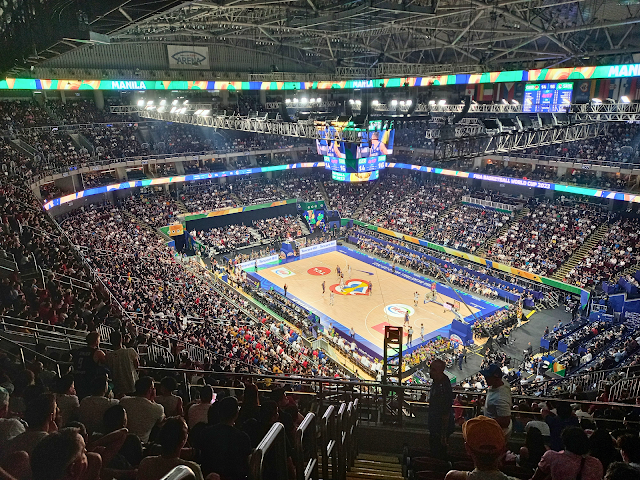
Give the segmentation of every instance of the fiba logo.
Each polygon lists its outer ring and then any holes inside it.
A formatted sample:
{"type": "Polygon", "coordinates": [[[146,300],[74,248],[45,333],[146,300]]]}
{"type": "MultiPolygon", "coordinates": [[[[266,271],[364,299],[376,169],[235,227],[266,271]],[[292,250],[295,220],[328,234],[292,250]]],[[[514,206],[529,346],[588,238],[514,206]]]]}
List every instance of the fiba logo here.
{"type": "Polygon", "coordinates": [[[314,267],[307,270],[307,273],[311,275],[319,276],[323,276],[328,274],[332,271],[329,268],[325,267],[314,267]]]}
{"type": "Polygon", "coordinates": [[[410,316],[415,313],[415,309],[407,305],[401,304],[392,304],[385,306],[384,311],[386,315],[394,317],[403,318],[408,310],[410,316]]]}

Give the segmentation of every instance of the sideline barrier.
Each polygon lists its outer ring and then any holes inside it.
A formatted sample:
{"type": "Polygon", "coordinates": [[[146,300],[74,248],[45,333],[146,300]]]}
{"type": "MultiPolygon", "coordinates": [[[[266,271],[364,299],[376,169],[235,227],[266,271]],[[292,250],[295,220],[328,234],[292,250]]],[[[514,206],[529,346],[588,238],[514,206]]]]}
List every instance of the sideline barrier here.
{"type": "Polygon", "coordinates": [[[335,251],[338,243],[334,240],[334,241],[327,242],[314,245],[307,247],[303,247],[299,249],[300,255],[300,260],[324,253],[335,251]]]}

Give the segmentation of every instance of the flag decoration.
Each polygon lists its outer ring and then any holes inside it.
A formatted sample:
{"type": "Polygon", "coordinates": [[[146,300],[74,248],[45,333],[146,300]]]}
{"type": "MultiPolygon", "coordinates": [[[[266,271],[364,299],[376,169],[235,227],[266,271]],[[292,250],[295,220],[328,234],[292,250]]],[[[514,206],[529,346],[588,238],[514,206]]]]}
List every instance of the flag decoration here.
{"type": "Polygon", "coordinates": [[[566,367],[558,362],[554,362],[550,368],[553,372],[554,373],[563,377],[566,376],[566,367]]]}

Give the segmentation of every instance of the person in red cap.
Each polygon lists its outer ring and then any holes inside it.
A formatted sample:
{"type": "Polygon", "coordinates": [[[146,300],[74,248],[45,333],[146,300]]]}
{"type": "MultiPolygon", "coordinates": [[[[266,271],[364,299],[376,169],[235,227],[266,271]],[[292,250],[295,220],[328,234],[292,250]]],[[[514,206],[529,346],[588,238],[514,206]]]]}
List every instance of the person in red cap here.
{"type": "Polygon", "coordinates": [[[461,426],[466,450],[471,457],[475,467],[473,471],[464,471],[452,470],[447,473],[445,480],[516,480],[515,478],[500,472],[500,463],[506,452],[506,440],[501,426],[493,419],[483,416],[478,416],[467,421],[461,426]]]}

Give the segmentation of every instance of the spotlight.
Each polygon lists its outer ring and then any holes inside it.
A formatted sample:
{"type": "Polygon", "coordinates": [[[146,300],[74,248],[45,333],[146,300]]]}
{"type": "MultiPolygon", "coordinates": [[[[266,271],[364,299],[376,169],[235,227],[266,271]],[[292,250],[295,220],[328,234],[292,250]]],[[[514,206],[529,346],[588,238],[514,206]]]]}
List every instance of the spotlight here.
{"type": "Polygon", "coordinates": [[[178,111],[177,107],[173,106],[170,111],[170,113],[175,113],[176,111],[177,109],[178,111]]]}
{"type": "Polygon", "coordinates": [[[174,105],[174,106],[178,104],[178,100],[176,99],[172,101],[172,105],[174,105]]]}
{"type": "Polygon", "coordinates": [[[393,101],[392,99],[391,106],[395,106],[394,107],[398,105],[398,101],[394,99],[393,101]]]}
{"type": "Polygon", "coordinates": [[[360,105],[362,103],[360,99],[358,99],[354,102],[358,105],[360,105]]]}
{"type": "Polygon", "coordinates": [[[285,98],[285,103],[288,104],[290,104],[291,103],[291,99],[287,98],[286,100],[285,98]]]}
{"type": "Polygon", "coordinates": [[[623,103],[630,103],[630,100],[628,96],[621,96],[620,99],[622,102],[623,103]]]}
{"type": "Polygon", "coordinates": [[[504,105],[508,105],[509,104],[507,100],[503,98],[501,101],[504,105]]]}
{"type": "Polygon", "coordinates": [[[372,102],[372,105],[375,106],[379,105],[379,101],[376,99],[375,98],[372,102]]]}
{"type": "Polygon", "coordinates": [[[144,100],[140,99],[142,100],[138,100],[137,105],[138,106],[144,106],[145,103],[144,100]]]}
{"type": "Polygon", "coordinates": [[[510,101],[513,103],[511,104],[515,105],[519,105],[519,102],[516,100],[514,99],[510,101]]]}
{"type": "Polygon", "coordinates": [[[305,97],[302,97],[301,102],[301,103],[306,104],[308,101],[309,100],[305,97]]]}
{"type": "Polygon", "coordinates": [[[160,105],[163,106],[167,105],[166,104],[166,99],[165,101],[164,99],[160,101],[160,105]]]}
{"type": "Polygon", "coordinates": [[[309,101],[309,103],[314,104],[315,102],[315,98],[311,98],[309,101]]]}
{"type": "Polygon", "coordinates": [[[413,105],[412,104],[412,100],[410,99],[406,101],[406,105],[409,106],[413,105]]]}
{"type": "Polygon", "coordinates": [[[294,98],[293,101],[294,103],[298,103],[298,98],[294,98]]]}
{"type": "Polygon", "coordinates": [[[431,100],[427,103],[432,106],[436,104],[437,103],[433,100],[431,100]]]}
{"type": "Polygon", "coordinates": [[[597,104],[601,104],[602,102],[602,100],[598,98],[593,98],[592,101],[592,103],[597,104]]]}
{"type": "Polygon", "coordinates": [[[349,99],[349,104],[354,104],[354,100],[353,99],[349,99]]]}
{"type": "Polygon", "coordinates": [[[183,105],[184,105],[188,104],[188,100],[184,100],[183,105]]]}
{"type": "Polygon", "coordinates": [[[446,100],[443,99],[439,101],[438,104],[438,105],[442,106],[446,105],[446,100]]]}
{"type": "Polygon", "coordinates": [[[206,116],[209,115],[210,111],[211,110],[206,109],[208,110],[203,110],[201,114],[202,116],[206,116]]]}
{"type": "Polygon", "coordinates": [[[322,99],[318,97],[316,100],[317,103],[321,103],[322,101],[322,99]]]}
{"type": "Polygon", "coordinates": [[[404,106],[405,105],[405,101],[403,100],[402,100],[399,102],[400,106],[404,106]]]}

